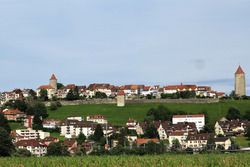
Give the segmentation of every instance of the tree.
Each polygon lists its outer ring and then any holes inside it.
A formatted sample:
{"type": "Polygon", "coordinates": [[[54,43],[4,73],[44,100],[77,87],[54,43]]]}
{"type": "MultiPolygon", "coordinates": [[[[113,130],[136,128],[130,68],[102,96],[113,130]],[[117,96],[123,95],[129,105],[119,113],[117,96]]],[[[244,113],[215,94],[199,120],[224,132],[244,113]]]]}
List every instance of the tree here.
{"type": "Polygon", "coordinates": [[[241,117],[240,111],[237,109],[233,107],[230,107],[226,116],[227,119],[229,120],[240,119],[241,117]]]}
{"type": "Polygon", "coordinates": [[[172,151],[176,151],[181,149],[181,145],[178,139],[174,139],[172,142],[172,146],[171,149],[172,151]]]}
{"type": "Polygon", "coordinates": [[[152,138],[159,138],[158,132],[156,128],[153,124],[151,124],[147,126],[145,132],[145,137],[152,138]]]}
{"type": "Polygon", "coordinates": [[[95,127],[95,131],[93,137],[94,141],[100,142],[101,139],[104,135],[102,127],[100,124],[97,124],[96,129],[95,127]]]}
{"type": "Polygon", "coordinates": [[[27,103],[26,105],[25,101],[19,100],[11,100],[9,101],[4,104],[4,108],[8,108],[17,109],[21,111],[25,112],[27,108],[27,103]]]}
{"type": "Polygon", "coordinates": [[[43,129],[42,120],[41,121],[40,117],[41,116],[35,115],[33,119],[33,126],[32,124],[33,129],[38,130],[42,130],[43,129]]]}
{"type": "Polygon", "coordinates": [[[40,99],[44,100],[42,101],[47,101],[48,99],[48,91],[45,89],[41,89],[39,93],[40,95],[40,99]]]}
{"type": "Polygon", "coordinates": [[[246,131],[246,138],[247,136],[250,141],[250,125],[248,125],[246,131]]]}
{"type": "Polygon", "coordinates": [[[64,87],[65,86],[61,83],[57,83],[57,89],[60,89],[64,87]]]}
{"type": "Polygon", "coordinates": [[[14,149],[14,146],[12,142],[9,134],[4,128],[0,127],[0,156],[10,156],[14,149]]]}
{"type": "Polygon", "coordinates": [[[51,111],[57,110],[57,106],[56,102],[51,102],[50,105],[50,107],[49,107],[51,111]]]}
{"type": "Polygon", "coordinates": [[[47,149],[47,155],[50,156],[68,156],[69,154],[69,153],[66,148],[67,147],[63,146],[60,142],[56,142],[49,144],[49,145],[47,149]]]}
{"type": "Polygon", "coordinates": [[[0,113],[0,127],[4,129],[9,133],[10,133],[11,129],[8,123],[8,121],[4,116],[4,115],[0,113]]]}
{"type": "Polygon", "coordinates": [[[216,147],[215,142],[213,136],[209,136],[208,141],[207,139],[207,144],[205,149],[207,150],[205,151],[211,151],[215,150],[216,147]]]}
{"type": "Polygon", "coordinates": [[[78,145],[81,145],[84,141],[85,143],[86,137],[86,136],[81,132],[78,136],[77,141],[78,145]]]}
{"type": "Polygon", "coordinates": [[[70,101],[79,99],[78,87],[77,89],[77,87],[74,89],[70,89],[67,95],[66,94],[66,99],[70,101]]]}
{"type": "Polygon", "coordinates": [[[95,94],[94,98],[99,98],[104,99],[102,98],[107,98],[107,95],[105,93],[97,91],[95,94]]]}
{"type": "Polygon", "coordinates": [[[37,99],[37,95],[35,91],[31,89],[29,90],[29,94],[32,98],[33,99],[37,99]]]}
{"type": "Polygon", "coordinates": [[[152,120],[159,121],[157,120],[167,121],[171,121],[173,113],[174,112],[172,112],[168,109],[161,105],[159,106],[157,107],[159,108],[154,109],[156,108],[151,108],[147,113],[147,117],[151,117],[154,119],[152,120]]]}
{"type": "Polygon", "coordinates": [[[44,106],[46,105],[40,102],[36,102],[34,103],[33,103],[28,106],[27,113],[29,115],[36,115],[40,117],[40,115],[43,119],[48,117],[47,110],[46,106],[44,106]]]}
{"type": "Polygon", "coordinates": [[[245,112],[244,119],[248,119],[246,120],[250,121],[250,110],[248,110],[245,112]]]}
{"type": "Polygon", "coordinates": [[[14,152],[14,156],[19,157],[30,157],[31,156],[31,152],[26,149],[17,149],[15,153],[14,152]]]}

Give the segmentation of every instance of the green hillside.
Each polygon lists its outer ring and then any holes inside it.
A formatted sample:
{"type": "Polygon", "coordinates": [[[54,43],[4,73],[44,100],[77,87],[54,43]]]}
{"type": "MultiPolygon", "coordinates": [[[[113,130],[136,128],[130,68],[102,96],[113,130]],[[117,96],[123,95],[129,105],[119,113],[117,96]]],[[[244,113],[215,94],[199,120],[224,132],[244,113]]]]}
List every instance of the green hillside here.
{"type": "Polygon", "coordinates": [[[222,117],[226,115],[227,112],[230,107],[234,107],[240,110],[243,115],[246,110],[250,110],[250,100],[234,101],[229,101],[223,101],[218,103],[208,104],[128,104],[123,108],[119,108],[114,104],[103,104],[95,105],[91,104],[74,106],[64,106],[55,111],[49,111],[49,118],[61,119],[62,120],[69,116],[84,116],[96,114],[101,114],[107,117],[108,121],[116,125],[124,125],[129,118],[133,118],[139,121],[143,120],[147,112],[151,108],[156,107],[160,105],[163,105],[168,108],[172,111],[182,110],[187,112],[191,114],[199,113],[203,111],[207,111],[209,115],[209,119],[214,122],[222,117]]]}

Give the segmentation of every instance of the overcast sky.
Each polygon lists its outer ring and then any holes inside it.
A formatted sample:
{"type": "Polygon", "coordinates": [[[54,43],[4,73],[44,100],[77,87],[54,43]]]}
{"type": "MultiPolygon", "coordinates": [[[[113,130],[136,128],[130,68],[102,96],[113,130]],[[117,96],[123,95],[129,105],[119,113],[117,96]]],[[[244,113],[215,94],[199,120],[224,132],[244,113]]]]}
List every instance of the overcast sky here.
{"type": "Polygon", "coordinates": [[[0,0],[0,91],[18,88],[36,88],[42,84],[47,84],[50,74],[55,73],[59,81],[66,84],[71,83],[82,85],[97,82],[113,83],[118,85],[129,84],[162,84],[160,85],[187,83],[212,85],[214,89],[229,92],[233,89],[234,80],[234,72],[240,63],[246,73],[247,83],[250,83],[250,25],[250,0],[0,0]]]}

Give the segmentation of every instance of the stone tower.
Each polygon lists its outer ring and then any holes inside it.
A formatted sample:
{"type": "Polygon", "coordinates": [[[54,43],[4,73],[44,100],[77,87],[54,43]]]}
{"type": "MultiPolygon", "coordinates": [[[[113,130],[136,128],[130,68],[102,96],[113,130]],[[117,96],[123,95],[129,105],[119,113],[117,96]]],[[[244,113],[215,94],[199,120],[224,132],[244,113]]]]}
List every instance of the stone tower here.
{"type": "Polygon", "coordinates": [[[122,91],[121,91],[117,93],[117,106],[120,107],[124,107],[125,105],[125,93],[122,91]]]}
{"type": "Polygon", "coordinates": [[[55,75],[53,73],[52,76],[51,76],[49,85],[56,90],[57,90],[57,79],[55,75]]]}
{"type": "Polygon", "coordinates": [[[235,92],[236,96],[245,96],[246,94],[246,87],[245,74],[241,67],[240,65],[235,73],[235,92]]]}

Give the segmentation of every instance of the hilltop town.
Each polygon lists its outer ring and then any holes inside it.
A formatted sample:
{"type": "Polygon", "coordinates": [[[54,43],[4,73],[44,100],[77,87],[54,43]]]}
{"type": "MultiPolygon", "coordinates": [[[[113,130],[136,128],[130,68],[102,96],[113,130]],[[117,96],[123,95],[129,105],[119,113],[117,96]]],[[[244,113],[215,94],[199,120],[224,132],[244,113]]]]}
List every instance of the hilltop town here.
{"type": "MultiPolygon", "coordinates": [[[[225,116],[213,122],[208,119],[210,113],[206,111],[201,111],[197,114],[190,114],[184,111],[171,111],[167,108],[160,105],[156,108],[150,108],[142,121],[137,121],[132,114],[125,124],[121,125],[111,124],[106,116],[99,114],[91,114],[85,117],[78,115],[61,119],[50,119],[49,115],[47,110],[53,111],[60,115],[57,109],[62,107],[63,101],[94,101],[94,99],[110,99],[116,102],[117,108],[125,108],[129,101],[141,102],[139,100],[172,99],[178,99],[180,100],[191,99],[195,101],[211,99],[224,99],[228,98],[241,99],[247,98],[246,93],[245,73],[241,67],[239,66],[235,73],[235,89],[233,94],[229,97],[222,92],[215,91],[209,86],[185,85],[186,84],[174,85],[168,85],[163,87],[157,86],[134,85],[116,86],[109,84],[91,84],[88,86],[78,86],[74,84],[69,84],[65,86],[57,81],[57,77],[53,74],[50,79],[48,85],[40,85],[37,90],[27,89],[23,90],[17,89],[11,92],[3,92],[1,95],[1,102],[0,123],[10,133],[11,139],[11,145],[17,150],[16,154],[21,154],[34,155],[38,157],[48,155],[93,155],[108,154],[112,155],[123,154],[135,154],[139,155],[148,154],[159,154],[167,152],[197,153],[206,152],[226,152],[237,151],[246,149],[238,144],[234,139],[250,135],[250,111],[242,115],[237,108],[229,108],[225,116]],[[12,124],[12,129],[8,124],[12,124]],[[13,129],[13,125],[18,126],[13,129]],[[60,150],[60,152],[55,152],[55,150],[60,150]],[[49,104],[46,108],[45,104],[49,104]]],[[[202,103],[207,103],[210,101],[202,101],[202,103]]],[[[10,149],[6,154],[11,154],[10,149]]],[[[113,117],[119,117],[119,113],[117,115],[113,117]]],[[[167,102],[163,100],[162,103],[167,102]]]]}

